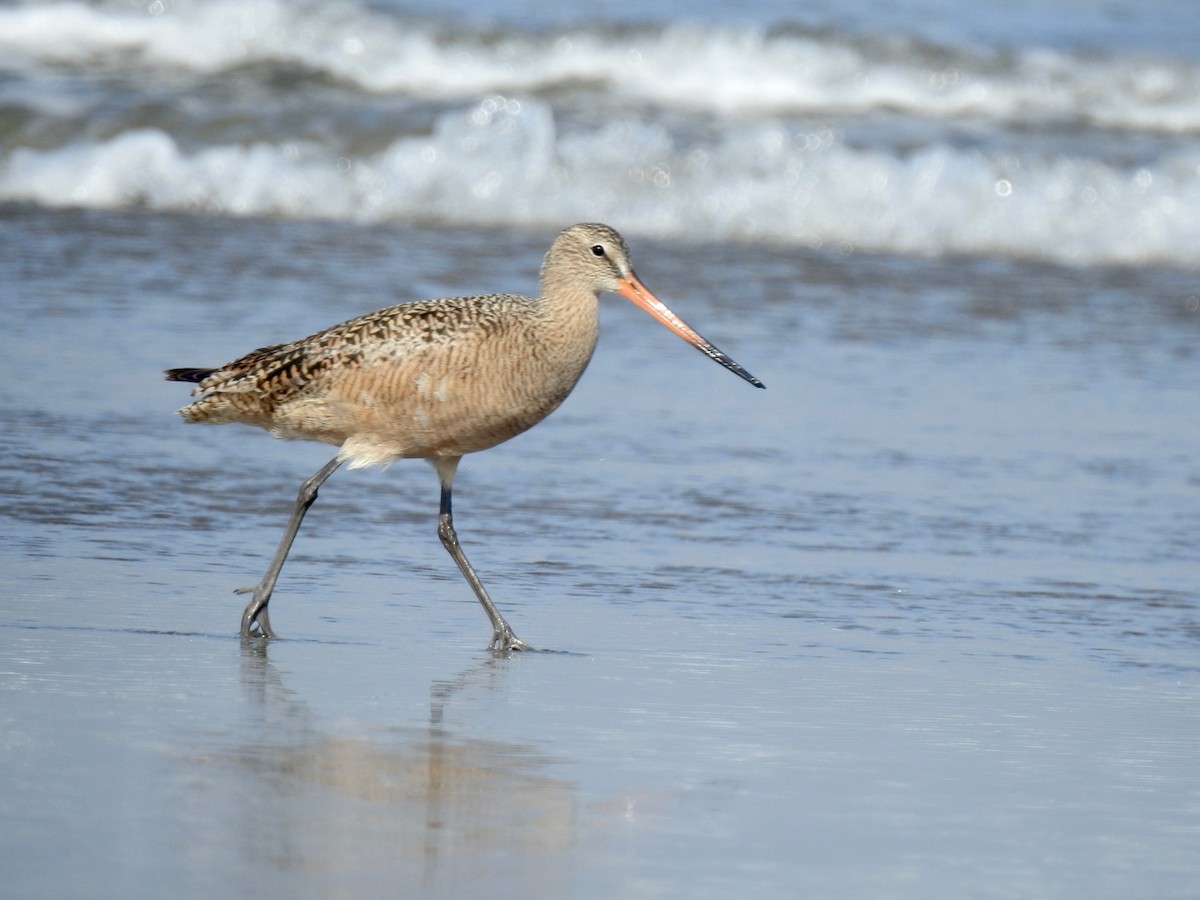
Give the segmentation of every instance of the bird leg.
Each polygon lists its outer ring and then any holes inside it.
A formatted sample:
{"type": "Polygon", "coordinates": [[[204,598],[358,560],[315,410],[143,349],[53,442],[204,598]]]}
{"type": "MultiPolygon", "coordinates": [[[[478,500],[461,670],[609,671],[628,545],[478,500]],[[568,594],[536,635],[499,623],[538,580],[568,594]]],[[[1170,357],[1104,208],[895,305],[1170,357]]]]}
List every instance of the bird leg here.
{"type": "Polygon", "coordinates": [[[296,501],[274,557],[262,579],[256,586],[238,589],[235,593],[253,593],[252,597],[244,609],[241,626],[241,634],[244,639],[253,636],[256,625],[260,636],[270,638],[275,636],[270,626],[267,607],[278,577],[306,513],[318,495],[318,490],[324,482],[342,463],[341,458],[335,457],[301,485],[296,501]]]}
{"type": "Polygon", "coordinates": [[[433,461],[441,481],[441,497],[438,530],[439,538],[456,563],[475,593],[491,622],[494,633],[488,649],[504,652],[515,650],[532,650],[530,646],[520,640],[494,604],[461,547],[452,520],[452,483],[460,457],[437,458],[433,461]]]}

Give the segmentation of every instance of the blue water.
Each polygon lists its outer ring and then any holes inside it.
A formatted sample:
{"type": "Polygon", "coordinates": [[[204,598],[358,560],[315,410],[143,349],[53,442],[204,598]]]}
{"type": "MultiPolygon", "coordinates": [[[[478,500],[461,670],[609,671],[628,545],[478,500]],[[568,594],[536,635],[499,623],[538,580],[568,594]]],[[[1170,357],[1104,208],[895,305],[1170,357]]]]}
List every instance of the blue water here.
{"type": "Polygon", "coordinates": [[[1099,3],[1088,0],[1020,0],[1004,4],[950,0],[859,0],[855,2],[814,1],[800,5],[782,0],[759,0],[751,4],[665,2],[652,5],[616,0],[600,7],[571,4],[548,5],[528,0],[499,4],[449,1],[430,5],[412,2],[380,4],[398,10],[419,10],[426,14],[448,14],[531,27],[593,21],[597,19],[634,23],[690,20],[733,25],[749,24],[770,27],[797,25],[813,29],[833,29],[852,33],[914,36],[948,46],[972,43],[998,48],[1041,47],[1058,49],[1115,51],[1195,59],[1200,51],[1200,26],[1189,3],[1178,0],[1154,0],[1145,4],[1130,0],[1099,3]]]}
{"type": "Polygon", "coordinates": [[[254,0],[197,5],[25,4],[0,9],[0,200],[50,205],[352,221],[553,229],[577,220],[627,220],[627,231],[686,241],[722,240],[816,249],[831,247],[926,256],[981,254],[1081,265],[1164,265],[1193,268],[1200,225],[1200,42],[1195,18],[1182,4],[952,5],[858,5],[713,13],[612,9],[600,16],[584,6],[451,10],[254,0]]]}
{"type": "Polygon", "coordinates": [[[234,4],[10,4],[0,8],[0,405],[0,860],[5,896],[846,897],[1192,898],[1200,894],[1200,639],[1199,290],[1196,277],[1197,27],[1186,4],[760,5],[748,10],[505,5],[496,8],[254,2],[234,4]],[[327,460],[328,447],[279,442],[249,429],[184,425],[185,386],[161,380],[167,366],[213,365],[404,298],[534,288],[541,256],[559,227],[602,216],[627,234],[640,277],[674,309],[768,384],[756,392],[615,297],[604,298],[601,343],[587,374],[563,408],[525,436],[464,461],[456,486],[456,523],[467,551],[518,635],[548,652],[494,659],[486,619],[436,537],[437,478],[423,462],[336,475],[321,489],[271,604],[278,642],[242,645],[236,588],[260,577],[299,483],[327,460]]]}

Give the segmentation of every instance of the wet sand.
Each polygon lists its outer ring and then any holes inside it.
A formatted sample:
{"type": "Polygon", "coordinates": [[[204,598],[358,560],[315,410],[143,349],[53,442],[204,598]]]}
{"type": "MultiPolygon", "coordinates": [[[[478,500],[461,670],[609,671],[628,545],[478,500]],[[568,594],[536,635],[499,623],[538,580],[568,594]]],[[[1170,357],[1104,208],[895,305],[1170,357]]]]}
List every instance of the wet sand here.
{"type": "Polygon", "coordinates": [[[531,288],[548,236],[3,208],[0,277],[7,293],[0,388],[6,412],[0,516],[0,798],[7,813],[0,846],[7,896],[465,896],[581,896],[1194,897],[1200,889],[1195,849],[1200,823],[1200,641],[1197,303],[1193,275],[1169,270],[1084,270],[967,259],[921,260],[630,240],[640,276],[669,304],[768,384],[760,393],[708,362],[619,298],[607,298],[598,356],[567,405],[530,434],[465,462],[456,485],[456,522],[467,551],[519,636],[548,652],[493,659],[484,614],[436,539],[437,478],[423,462],[333,476],[309,515],[271,607],[281,639],[264,648],[238,641],[239,585],[253,583],[266,565],[298,483],[328,458],[324,447],[279,443],[248,429],[185,427],[174,414],[187,392],[160,380],[162,367],[212,364],[406,297],[531,288]]]}

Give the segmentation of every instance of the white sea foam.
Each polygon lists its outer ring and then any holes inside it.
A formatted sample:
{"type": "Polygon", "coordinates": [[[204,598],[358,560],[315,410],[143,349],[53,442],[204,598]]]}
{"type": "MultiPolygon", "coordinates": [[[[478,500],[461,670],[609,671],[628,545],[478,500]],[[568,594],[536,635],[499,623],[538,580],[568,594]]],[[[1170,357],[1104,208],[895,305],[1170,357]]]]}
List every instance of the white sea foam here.
{"type": "Polygon", "coordinates": [[[124,6],[97,7],[67,1],[0,9],[0,69],[38,63],[116,68],[142,66],[209,75],[245,66],[282,63],[308,69],[364,91],[469,99],[487,93],[537,93],[580,83],[628,100],[736,116],[771,114],[856,114],[884,110],[924,116],[965,116],[1005,122],[1070,121],[1120,129],[1150,129],[1172,133],[1200,133],[1200,67],[1194,61],[1104,54],[1077,54],[1041,49],[998,51],[974,47],[937,47],[904,37],[856,37],[826,33],[688,24],[630,29],[596,26],[540,31],[454,27],[398,17],[353,2],[286,3],[281,0],[215,0],[201,4],[149,5],[159,16],[124,6]]]}
{"type": "Polygon", "coordinates": [[[808,246],[839,246],[919,254],[990,253],[1071,263],[1171,264],[1195,269],[1200,222],[1200,151],[1184,150],[1147,167],[1122,168],[1087,157],[1022,158],[935,143],[906,154],[851,147],[832,130],[807,133],[767,120],[684,146],[664,125],[624,115],[595,128],[559,133],[551,107],[537,98],[493,97],[442,117],[431,135],[398,139],[381,153],[352,160],[331,155],[322,145],[301,143],[210,146],[186,153],[162,130],[136,130],[102,141],[45,150],[17,149],[0,168],[0,198],[45,204],[216,211],[223,214],[329,218],[372,221],[434,219],[455,223],[549,226],[582,219],[606,219],[632,230],[688,239],[764,240],[808,246]]]}
{"type": "Polygon", "coordinates": [[[539,30],[414,18],[356,1],[213,0],[205,3],[92,4],[52,0],[0,9],[0,153],[0,200],[108,208],[137,207],[230,214],[377,221],[425,219],[465,224],[552,227],[573,220],[607,218],[625,229],[683,238],[754,240],[923,254],[986,253],[1066,262],[1200,265],[1200,65],[1192,60],[1026,48],[1001,51],[973,45],[936,46],[906,35],[872,36],[784,27],[582,25],[539,30]]]}

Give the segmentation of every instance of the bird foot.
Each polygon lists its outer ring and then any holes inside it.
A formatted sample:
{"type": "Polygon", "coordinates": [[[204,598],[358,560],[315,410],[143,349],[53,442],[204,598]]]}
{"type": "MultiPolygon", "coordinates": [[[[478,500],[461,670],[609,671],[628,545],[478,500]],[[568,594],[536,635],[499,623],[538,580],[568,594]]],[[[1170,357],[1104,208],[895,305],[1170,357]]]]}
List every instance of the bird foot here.
{"type": "Polygon", "coordinates": [[[532,647],[518,638],[510,628],[505,627],[496,629],[488,648],[497,653],[509,653],[513,651],[534,651],[532,647]]]}
{"type": "Polygon", "coordinates": [[[243,640],[253,640],[272,639],[277,637],[276,633],[268,626],[264,628],[261,619],[252,622],[251,627],[241,629],[241,636],[243,640]]]}
{"type": "Polygon", "coordinates": [[[254,595],[245,608],[243,614],[240,632],[243,639],[254,638],[272,638],[276,636],[270,625],[267,607],[268,596],[260,600],[260,585],[235,589],[235,594],[250,594],[254,595]]]}

